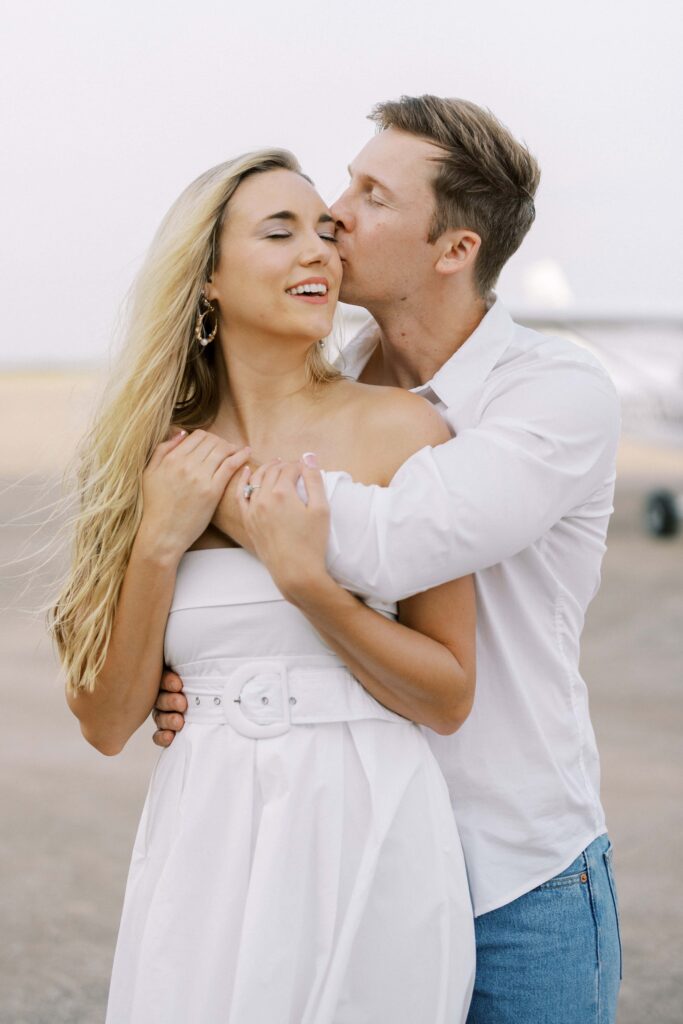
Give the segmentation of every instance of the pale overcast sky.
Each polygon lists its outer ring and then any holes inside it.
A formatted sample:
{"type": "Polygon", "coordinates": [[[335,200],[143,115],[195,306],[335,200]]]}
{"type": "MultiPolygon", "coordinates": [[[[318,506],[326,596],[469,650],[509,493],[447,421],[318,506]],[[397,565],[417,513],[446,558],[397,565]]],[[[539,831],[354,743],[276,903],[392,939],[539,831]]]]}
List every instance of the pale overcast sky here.
{"type": "Polygon", "coordinates": [[[104,358],[121,299],[162,214],[185,185],[205,168],[252,147],[280,144],[294,150],[329,202],[345,184],[344,167],[374,131],[365,116],[375,100],[425,92],[466,97],[491,108],[538,155],[543,171],[536,225],[502,277],[499,292],[516,312],[551,307],[587,313],[683,315],[682,247],[683,77],[681,66],[683,7],[679,0],[562,0],[466,0],[448,0],[406,5],[396,0],[285,4],[280,0],[251,0],[241,4],[183,0],[60,0],[20,0],[4,13],[0,46],[0,77],[5,108],[2,151],[2,302],[5,326],[0,341],[0,363],[97,361],[104,358]]]}

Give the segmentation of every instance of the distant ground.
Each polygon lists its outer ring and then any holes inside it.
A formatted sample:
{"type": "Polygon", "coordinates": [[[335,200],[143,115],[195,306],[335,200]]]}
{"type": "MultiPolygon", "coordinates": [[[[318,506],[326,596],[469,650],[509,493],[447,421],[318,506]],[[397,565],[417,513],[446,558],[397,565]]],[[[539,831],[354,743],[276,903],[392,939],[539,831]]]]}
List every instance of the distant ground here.
{"type": "MultiPolygon", "coordinates": [[[[56,665],[39,619],[29,614],[57,569],[48,566],[41,575],[29,569],[30,590],[21,597],[24,582],[0,571],[0,702],[4,725],[0,750],[0,875],[4,883],[0,890],[0,1024],[99,1024],[103,1019],[107,983],[133,835],[156,751],[144,726],[119,758],[106,759],[86,745],[64,703],[56,665]]],[[[680,1024],[683,999],[683,969],[680,955],[683,915],[679,894],[683,844],[683,743],[683,638],[683,536],[670,541],[653,541],[641,529],[642,498],[648,487],[665,482],[683,491],[682,453],[629,444],[622,451],[621,479],[600,592],[591,608],[584,637],[582,667],[590,689],[592,711],[603,763],[603,795],[616,854],[625,966],[619,1024],[680,1024]]],[[[54,474],[71,448],[93,388],[88,374],[80,378],[10,381],[0,376],[0,524],[0,565],[18,557],[33,528],[16,518],[39,503],[46,473],[54,474]],[[25,409],[39,411],[29,422],[25,409]]],[[[31,552],[52,533],[48,528],[29,543],[31,552]]]]}

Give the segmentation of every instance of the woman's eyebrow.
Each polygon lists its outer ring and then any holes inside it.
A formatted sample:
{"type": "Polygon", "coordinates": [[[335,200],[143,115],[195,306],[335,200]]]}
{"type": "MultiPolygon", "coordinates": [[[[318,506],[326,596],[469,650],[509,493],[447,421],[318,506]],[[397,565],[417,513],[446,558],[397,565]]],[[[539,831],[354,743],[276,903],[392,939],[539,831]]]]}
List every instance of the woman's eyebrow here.
{"type": "MultiPolygon", "coordinates": [[[[283,210],[264,217],[261,223],[272,220],[276,220],[295,221],[299,219],[296,213],[287,210],[283,210]]],[[[322,213],[318,219],[318,223],[334,222],[334,218],[328,213],[322,213]]]]}
{"type": "Polygon", "coordinates": [[[272,214],[267,216],[262,219],[261,223],[265,222],[269,220],[287,220],[289,221],[297,219],[295,214],[290,211],[284,210],[272,214]]]}

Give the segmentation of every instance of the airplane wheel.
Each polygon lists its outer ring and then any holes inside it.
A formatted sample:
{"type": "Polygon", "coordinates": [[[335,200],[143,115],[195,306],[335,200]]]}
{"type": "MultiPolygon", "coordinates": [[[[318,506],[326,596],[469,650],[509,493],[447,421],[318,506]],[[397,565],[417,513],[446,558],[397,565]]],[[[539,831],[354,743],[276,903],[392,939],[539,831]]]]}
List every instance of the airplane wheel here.
{"type": "Polygon", "coordinates": [[[649,533],[656,537],[668,537],[676,535],[680,526],[676,498],[670,491],[658,491],[649,495],[646,504],[646,525],[649,533]]]}

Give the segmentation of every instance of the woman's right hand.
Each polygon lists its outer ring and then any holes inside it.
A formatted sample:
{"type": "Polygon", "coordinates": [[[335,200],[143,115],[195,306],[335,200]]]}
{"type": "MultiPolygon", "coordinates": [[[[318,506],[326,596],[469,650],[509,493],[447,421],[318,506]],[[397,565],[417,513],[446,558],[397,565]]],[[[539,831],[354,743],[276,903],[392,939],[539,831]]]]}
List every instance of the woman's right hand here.
{"type": "Polygon", "coordinates": [[[207,527],[228,483],[235,472],[246,464],[251,450],[247,447],[240,448],[201,428],[188,433],[180,431],[173,437],[157,445],[142,476],[143,515],[139,533],[163,547],[165,551],[179,559],[207,527]]]}

